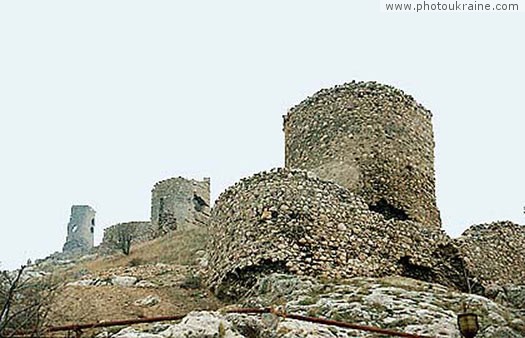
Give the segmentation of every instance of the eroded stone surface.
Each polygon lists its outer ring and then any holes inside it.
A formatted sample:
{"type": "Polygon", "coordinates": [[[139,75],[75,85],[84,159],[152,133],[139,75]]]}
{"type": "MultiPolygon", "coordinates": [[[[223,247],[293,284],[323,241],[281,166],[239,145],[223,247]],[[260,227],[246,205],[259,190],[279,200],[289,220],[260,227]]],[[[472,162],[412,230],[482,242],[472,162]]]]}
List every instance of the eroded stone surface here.
{"type": "MultiPolygon", "coordinates": [[[[506,337],[517,338],[525,336],[525,327],[519,313],[515,310],[501,305],[481,296],[460,293],[438,284],[428,283],[396,276],[384,278],[355,278],[334,282],[322,282],[314,278],[277,274],[272,274],[261,279],[246,298],[240,304],[228,307],[230,309],[237,306],[256,307],[273,306],[280,303],[279,310],[290,313],[331,319],[344,322],[442,338],[460,338],[457,326],[457,315],[460,311],[464,302],[469,305],[469,310],[479,315],[481,330],[477,337],[484,338],[495,338],[506,337]]],[[[282,318],[269,314],[264,315],[226,314],[220,311],[216,312],[199,311],[190,313],[181,323],[156,328],[137,330],[126,329],[110,337],[133,337],[156,338],[181,337],[192,338],[215,337],[277,338],[323,338],[378,337],[372,333],[329,326],[282,318]]]]}

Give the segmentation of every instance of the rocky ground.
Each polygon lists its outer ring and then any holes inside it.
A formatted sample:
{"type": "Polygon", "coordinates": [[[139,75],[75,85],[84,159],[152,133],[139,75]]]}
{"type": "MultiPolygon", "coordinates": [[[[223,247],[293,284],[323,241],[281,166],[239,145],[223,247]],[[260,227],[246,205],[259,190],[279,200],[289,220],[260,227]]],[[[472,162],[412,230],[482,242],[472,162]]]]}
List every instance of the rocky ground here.
{"type": "MultiPolygon", "coordinates": [[[[456,323],[457,313],[461,311],[463,302],[468,304],[468,308],[479,315],[481,330],[477,337],[525,337],[525,317],[516,310],[477,295],[463,294],[437,284],[426,283],[403,277],[373,278],[354,278],[337,282],[324,282],[312,278],[278,274],[274,274],[261,279],[249,296],[237,306],[261,307],[278,305],[281,310],[289,313],[326,318],[363,325],[373,326],[416,334],[439,337],[460,337],[456,323]]],[[[281,319],[271,314],[261,315],[227,314],[220,310],[213,312],[205,311],[191,312],[180,323],[170,324],[158,324],[132,328],[128,327],[116,332],[107,331],[100,333],[97,337],[121,338],[125,337],[146,338],[210,338],[214,337],[247,338],[261,337],[274,338],[309,338],[382,337],[375,334],[288,319],[281,319]]]]}
{"type": "Polygon", "coordinates": [[[202,282],[204,257],[205,231],[197,230],[168,235],[145,243],[133,244],[129,256],[117,251],[111,254],[95,252],[80,257],[56,253],[29,266],[23,274],[29,278],[52,278],[58,287],[52,304],[50,304],[49,325],[55,326],[141,318],[148,317],[184,314],[196,310],[215,310],[224,305],[207,288],[202,282]]]}
{"type": "Polygon", "coordinates": [[[510,285],[487,289],[487,298],[477,295],[461,293],[453,288],[403,277],[328,279],[274,273],[260,279],[247,294],[230,304],[226,304],[209,291],[203,282],[207,261],[204,249],[206,233],[181,233],[133,247],[129,257],[119,253],[109,256],[94,255],[59,261],[43,261],[27,269],[27,277],[40,277],[52,274],[59,278],[61,284],[50,313],[50,326],[162,316],[186,315],[180,322],[148,324],[85,331],[82,337],[129,338],[209,338],[303,338],[386,337],[375,334],[282,318],[271,314],[251,315],[227,313],[231,309],[241,307],[274,307],[285,313],[332,319],[339,321],[437,337],[460,337],[455,320],[464,303],[468,304],[469,310],[479,315],[481,330],[477,337],[525,337],[525,285],[510,285]]]}
{"type": "Polygon", "coordinates": [[[201,283],[201,279],[193,268],[188,266],[158,263],[156,264],[147,264],[134,267],[122,267],[114,268],[95,274],[88,273],[78,280],[67,282],[59,291],[55,300],[50,317],[51,322],[57,325],[137,318],[183,314],[198,309],[216,309],[222,305],[201,283]]]}

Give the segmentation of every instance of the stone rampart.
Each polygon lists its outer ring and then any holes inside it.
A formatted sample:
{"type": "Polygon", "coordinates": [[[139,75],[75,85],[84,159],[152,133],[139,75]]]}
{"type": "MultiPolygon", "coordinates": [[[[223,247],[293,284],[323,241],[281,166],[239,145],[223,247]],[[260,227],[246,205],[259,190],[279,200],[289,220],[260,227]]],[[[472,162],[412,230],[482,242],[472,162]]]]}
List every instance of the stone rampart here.
{"type": "Polygon", "coordinates": [[[294,273],[300,275],[321,276],[331,278],[344,278],[358,276],[374,277],[398,274],[458,287],[464,290],[463,264],[447,235],[439,229],[424,227],[412,221],[401,221],[385,218],[382,214],[371,211],[365,201],[345,188],[334,183],[324,181],[305,171],[282,169],[275,169],[270,172],[263,172],[242,180],[222,193],[216,201],[210,220],[210,240],[209,248],[210,284],[218,294],[235,294],[234,288],[252,283],[259,272],[277,271],[294,273]]]}
{"type": "Polygon", "coordinates": [[[105,228],[102,242],[100,246],[100,250],[121,250],[120,243],[122,235],[129,235],[132,240],[132,244],[135,244],[151,240],[155,238],[156,234],[150,222],[138,221],[131,222],[119,223],[105,228]]]}
{"type": "Polygon", "coordinates": [[[516,224],[508,221],[504,221],[487,224],[475,225],[466,230],[459,238],[455,239],[456,244],[465,258],[468,268],[477,278],[478,282],[485,288],[489,288],[495,285],[520,284],[525,285],[525,226],[516,224]]]}

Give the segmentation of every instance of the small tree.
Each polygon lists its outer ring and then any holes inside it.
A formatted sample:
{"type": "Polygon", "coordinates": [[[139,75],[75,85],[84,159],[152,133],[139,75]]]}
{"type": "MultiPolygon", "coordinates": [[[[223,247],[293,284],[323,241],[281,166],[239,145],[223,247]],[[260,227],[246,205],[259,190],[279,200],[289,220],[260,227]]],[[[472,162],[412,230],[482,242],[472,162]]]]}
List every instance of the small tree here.
{"type": "Polygon", "coordinates": [[[120,248],[125,255],[129,255],[131,250],[131,246],[133,238],[133,233],[132,229],[129,228],[131,227],[119,227],[118,231],[117,232],[117,242],[118,248],[120,248]]]}
{"type": "Polygon", "coordinates": [[[13,274],[7,271],[0,271],[0,337],[13,337],[16,333],[23,332],[25,336],[34,337],[41,336],[43,327],[48,314],[50,304],[57,288],[58,284],[53,281],[51,277],[42,277],[32,278],[25,274],[27,266],[23,266],[13,274]]]}
{"type": "Polygon", "coordinates": [[[144,222],[130,222],[128,223],[122,223],[111,226],[104,230],[104,237],[102,245],[106,248],[112,250],[117,250],[122,251],[125,255],[129,255],[131,250],[132,243],[137,240],[139,241],[144,238],[143,227],[144,222]]]}

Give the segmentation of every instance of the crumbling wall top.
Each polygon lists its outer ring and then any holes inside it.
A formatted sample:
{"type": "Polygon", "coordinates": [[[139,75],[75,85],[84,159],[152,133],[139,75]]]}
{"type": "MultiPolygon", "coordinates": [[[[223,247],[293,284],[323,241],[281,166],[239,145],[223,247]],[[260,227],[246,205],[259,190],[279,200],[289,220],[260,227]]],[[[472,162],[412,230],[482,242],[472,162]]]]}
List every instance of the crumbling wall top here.
{"type": "Polygon", "coordinates": [[[290,108],[285,118],[286,119],[298,112],[301,113],[305,107],[316,107],[321,108],[331,104],[335,104],[339,101],[344,101],[346,97],[350,94],[361,99],[378,103],[378,98],[384,104],[400,104],[413,107],[418,113],[422,113],[427,118],[432,118],[432,112],[416,101],[412,95],[406,93],[401,89],[374,81],[353,81],[329,88],[324,88],[312,95],[308,97],[296,105],[290,108]]]}
{"type": "Polygon", "coordinates": [[[456,245],[458,246],[468,265],[469,269],[473,271],[478,278],[478,283],[485,287],[495,284],[503,285],[508,284],[523,284],[525,280],[525,226],[516,224],[509,221],[501,221],[484,224],[474,225],[464,231],[462,235],[455,240],[456,245]]]}

